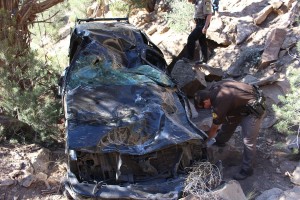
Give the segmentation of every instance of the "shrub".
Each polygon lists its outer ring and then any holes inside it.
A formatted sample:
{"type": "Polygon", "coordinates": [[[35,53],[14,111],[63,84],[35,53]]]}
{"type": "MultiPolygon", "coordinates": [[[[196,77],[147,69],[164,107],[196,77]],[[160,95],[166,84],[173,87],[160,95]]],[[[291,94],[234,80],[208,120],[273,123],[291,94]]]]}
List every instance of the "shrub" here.
{"type": "Polygon", "coordinates": [[[117,0],[111,3],[110,4],[110,9],[114,17],[125,17],[129,16],[131,11],[134,9],[140,9],[144,8],[149,12],[150,12],[154,11],[154,7],[156,2],[156,0],[117,0]]]}
{"type": "Polygon", "coordinates": [[[193,18],[194,13],[194,9],[193,4],[189,3],[185,0],[170,0],[170,6],[172,9],[170,13],[166,14],[166,19],[167,21],[168,19],[170,28],[175,31],[180,33],[185,32],[188,30],[190,30],[190,22],[193,18]]]}
{"type": "Polygon", "coordinates": [[[0,14],[0,19],[12,19],[10,20],[6,20],[7,29],[1,29],[0,35],[5,37],[1,37],[0,54],[0,60],[1,64],[0,73],[0,106],[3,110],[4,115],[9,118],[13,122],[11,125],[1,129],[1,138],[16,139],[20,142],[26,142],[35,139],[36,141],[46,139],[51,135],[57,136],[59,133],[57,126],[57,122],[60,115],[60,104],[55,98],[54,91],[58,76],[58,68],[50,64],[40,60],[36,59],[37,52],[23,46],[19,45],[18,38],[13,36],[19,35],[16,28],[16,20],[11,16],[2,10],[0,14]]]}
{"type": "Polygon", "coordinates": [[[300,123],[299,118],[300,120],[300,103],[299,99],[300,93],[299,89],[300,87],[300,68],[295,68],[294,66],[290,66],[287,73],[287,77],[290,81],[291,91],[284,96],[280,96],[279,98],[281,101],[282,106],[274,105],[273,107],[276,115],[278,119],[278,123],[275,126],[278,131],[283,133],[290,134],[291,134],[295,133],[295,127],[299,127],[300,123]]]}

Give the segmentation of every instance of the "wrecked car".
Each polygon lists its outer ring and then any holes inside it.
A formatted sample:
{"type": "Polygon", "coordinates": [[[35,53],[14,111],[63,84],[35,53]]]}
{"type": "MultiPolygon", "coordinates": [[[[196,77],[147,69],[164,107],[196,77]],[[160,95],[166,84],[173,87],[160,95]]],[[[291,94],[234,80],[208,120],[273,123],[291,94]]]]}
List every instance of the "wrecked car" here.
{"type": "Polygon", "coordinates": [[[74,198],[123,199],[178,199],[182,194],[183,184],[188,172],[187,168],[204,156],[203,150],[203,139],[207,136],[190,121],[191,110],[187,98],[179,91],[167,72],[167,65],[162,53],[148,38],[144,33],[126,21],[128,19],[93,19],[79,20],[71,35],[69,52],[70,62],[62,77],[60,85],[65,117],[66,147],[66,152],[68,159],[68,169],[65,184],[66,191],[74,198]]]}

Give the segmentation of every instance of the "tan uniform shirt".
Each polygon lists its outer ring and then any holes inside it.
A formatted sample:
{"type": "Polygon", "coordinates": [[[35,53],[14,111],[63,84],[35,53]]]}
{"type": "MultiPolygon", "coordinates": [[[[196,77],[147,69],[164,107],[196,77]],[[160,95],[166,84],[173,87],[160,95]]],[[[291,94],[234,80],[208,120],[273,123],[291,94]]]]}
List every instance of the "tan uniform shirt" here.
{"type": "Polygon", "coordinates": [[[224,80],[216,83],[215,84],[210,91],[211,91],[211,100],[213,111],[212,113],[213,117],[213,123],[218,125],[223,123],[226,119],[226,117],[231,116],[239,116],[246,111],[246,107],[245,107],[248,102],[256,100],[256,95],[254,91],[253,86],[243,83],[234,81],[224,80]]]}
{"type": "Polygon", "coordinates": [[[206,15],[214,13],[213,12],[212,4],[211,0],[195,0],[195,11],[194,18],[196,18],[205,19],[206,15]]]}

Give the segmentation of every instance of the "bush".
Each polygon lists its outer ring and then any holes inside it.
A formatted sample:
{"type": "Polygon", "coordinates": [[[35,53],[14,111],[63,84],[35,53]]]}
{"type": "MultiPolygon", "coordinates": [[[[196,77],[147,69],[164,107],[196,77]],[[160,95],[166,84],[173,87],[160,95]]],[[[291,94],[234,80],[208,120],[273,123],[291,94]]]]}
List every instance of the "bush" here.
{"type": "Polygon", "coordinates": [[[189,33],[190,31],[190,22],[193,18],[194,12],[194,8],[193,4],[189,3],[185,0],[171,0],[170,2],[170,6],[172,9],[170,13],[166,14],[166,19],[167,21],[168,19],[170,28],[175,31],[180,33],[185,32],[188,30],[189,33]]]}
{"type": "Polygon", "coordinates": [[[126,2],[119,0],[120,1],[116,1],[111,4],[110,5],[109,7],[111,12],[114,17],[127,17],[129,15],[129,11],[130,7],[129,6],[126,2]]]}
{"type": "Polygon", "coordinates": [[[128,17],[133,9],[140,9],[144,8],[149,12],[150,12],[154,11],[154,7],[156,2],[156,0],[116,0],[118,1],[111,2],[109,6],[112,13],[114,17],[128,17]]]}
{"type": "Polygon", "coordinates": [[[0,69],[0,106],[3,110],[3,114],[12,122],[11,125],[1,129],[1,134],[0,138],[16,139],[20,142],[32,142],[32,140],[38,141],[48,139],[52,135],[56,136],[60,133],[57,126],[57,122],[60,116],[60,103],[55,97],[54,91],[56,87],[57,80],[59,72],[57,67],[40,60],[36,59],[37,52],[18,44],[22,44],[17,38],[18,33],[14,27],[16,27],[16,20],[4,11],[1,11],[0,16],[1,19],[11,19],[6,22],[7,29],[1,29],[0,35],[5,36],[1,38],[0,55],[1,68],[0,69]],[[6,35],[10,37],[5,37],[6,35]]]}
{"type": "Polygon", "coordinates": [[[278,123],[274,127],[280,132],[288,134],[294,134],[296,129],[294,128],[299,127],[300,123],[299,121],[300,117],[300,103],[299,99],[300,93],[299,89],[300,87],[300,69],[293,66],[288,67],[287,77],[290,81],[291,91],[285,96],[280,96],[279,98],[281,102],[282,106],[274,105],[273,107],[276,115],[278,119],[278,123]]]}

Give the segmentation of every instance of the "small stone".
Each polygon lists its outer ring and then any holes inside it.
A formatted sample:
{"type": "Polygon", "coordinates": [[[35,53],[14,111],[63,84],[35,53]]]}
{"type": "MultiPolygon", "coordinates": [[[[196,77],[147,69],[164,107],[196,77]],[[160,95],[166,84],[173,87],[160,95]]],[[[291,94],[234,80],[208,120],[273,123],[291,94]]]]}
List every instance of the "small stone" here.
{"type": "Polygon", "coordinates": [[[281,174],[281,170],[278,168],[276,168],[276,173],[281,174]]]}
{"type": "Polygon", "coordinates": [[[9,186],[15,184],[16,181],[11,179],[6,179],[2,181],[0,181],[0,187],[7,186],[9,186]]]}
{"type": "Polygon", "coordinates": [[[31,175],[26,176],[22,181],[21,185],[24,187],[30,187],[32,183],[36,181],[36,177],[34,175],[30,174],[31,175]]]}

